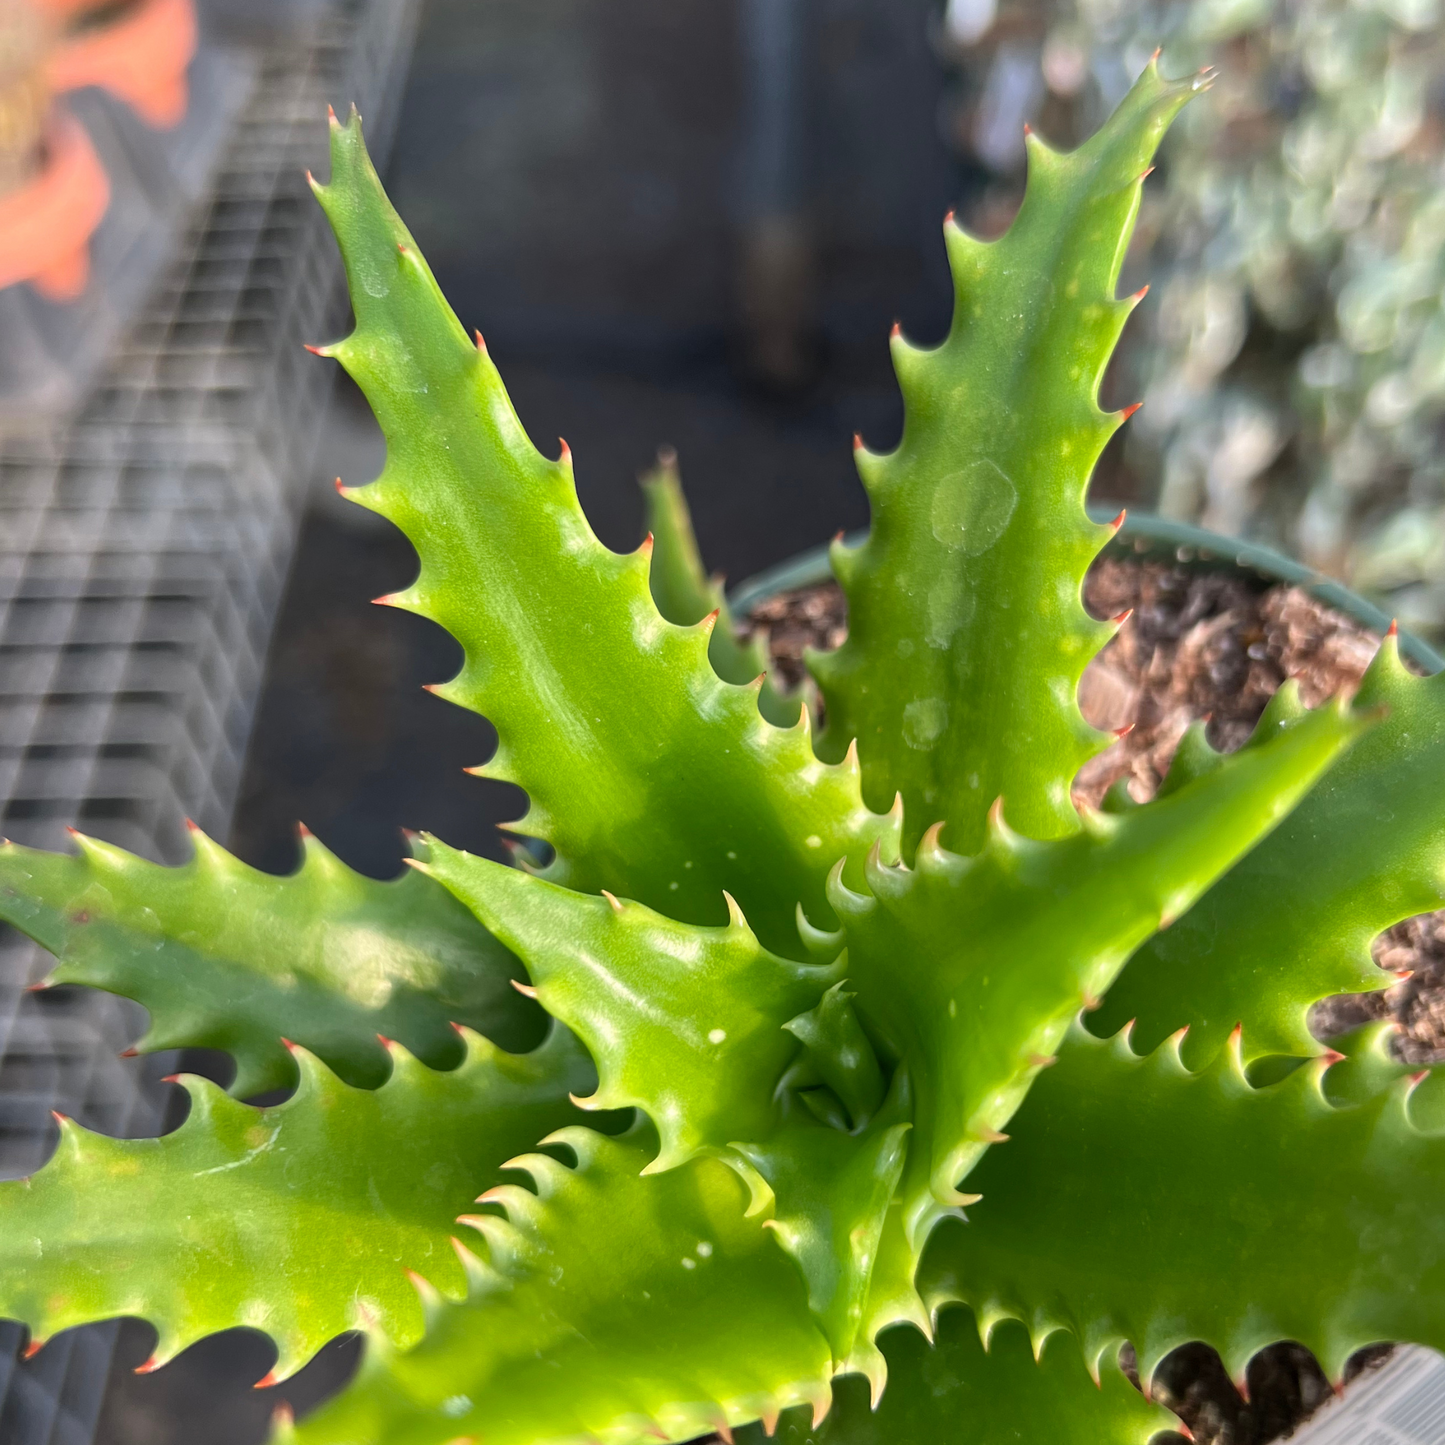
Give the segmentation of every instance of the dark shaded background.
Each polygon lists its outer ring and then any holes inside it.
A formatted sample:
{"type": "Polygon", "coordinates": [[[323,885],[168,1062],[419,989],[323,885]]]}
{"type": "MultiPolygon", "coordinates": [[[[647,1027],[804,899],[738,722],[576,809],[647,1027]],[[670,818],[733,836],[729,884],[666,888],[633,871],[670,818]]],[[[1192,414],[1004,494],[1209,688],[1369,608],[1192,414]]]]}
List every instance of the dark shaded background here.
{"type": "MultiPolygon", "coordinates": [[[[565,434],[575,454],[581,502],[604,543],[629,550],[641,539],[641,505],[634,479],[664,442],[677,447],[709,565],[737,580],[867,519],[848,444],[855,428],[877,446],[896,439],[902,416],[885,340],[895,317],[914,338],[939,339],[947,326],[950,295],[940,229],[955,182],[935,121],[941,78],[928,43],[929,5],[922,0],[812,0],[804,5],[795,89],[797,174],[786,198],[812,242],[799,340],[803,372],[783,383],[754,366],[744,259],[757,211],[745,4],[692,0],[430,0],[387,177],[392,195],[466,326],[481,328],[530,435],[550,455],[565,434]]],[[[459,650],[431,624],[365,604],[413,578],[414,554],[390,527],[322,490],[307,519],[273,654],[233,841],[244,857],[271,870],[290,867],[298,815],[353,865],[380,875],[396,871],[399,825],[433,828],[456,844],[498,855],[491,825],[520,811],[516,792],[459,774],[491,751],[483,723],[418,691],[457,670],[459,650]]],[[[355,393],[340,393],[321,464],[357,484],[380,466],[380,443],[355,393]]]]}
{"type": "MultiPolygon", "coordinates": [[[[868,518],[848,444],[855,429],[877,447],[896,440],[902,417],[885,341],[895,318],[916,341],[941,338],[950,308],[940,223],[962,183],[936,130],[942,79],[929,45],[929,0],[783,0],[795,20],[782,109],[757,60],[758,19],[771,0],[426,0],[387,185],[465,325],[481,328],[533,439],[553,455],[558,434],[572,444],[583,505],[602,540],[620,550],[640,540],[641,506],[634,480],[664,442],[677,447],[708,563],[738,580],[868,518]],[[786,316],[785,366],[769,365],[763,321],[786,316]]],[[[330,477],[362,483],[379,471],[383,447],[362,401],[342,384],[320,440],[316,497],[308,512],[274,643],[231,844],[244,859],[275,872],[294,867],[298,817],[352,865],[379,877],[398,871],[401,826],[431,829],[458,845],[499,858],[493,825],[521,812],[518,791],[462,775],[494,746],[487,723],[420,690],[458,669],[460,649],[435,626],[368,602],[411,581],[416,556],[390,525],[334,496],[330,477]]],[[[264,1336],[237,1330],[200,1343],[157,1374],[134,1376],[154,1337],[132,1321],[114,1361],[101,1445],[255,1445],[277,1400],[313,1404],[355,1365],[354,1342],[337,1342],[286,1386],[253,1391],[275,1356],[264,1336]]]]}

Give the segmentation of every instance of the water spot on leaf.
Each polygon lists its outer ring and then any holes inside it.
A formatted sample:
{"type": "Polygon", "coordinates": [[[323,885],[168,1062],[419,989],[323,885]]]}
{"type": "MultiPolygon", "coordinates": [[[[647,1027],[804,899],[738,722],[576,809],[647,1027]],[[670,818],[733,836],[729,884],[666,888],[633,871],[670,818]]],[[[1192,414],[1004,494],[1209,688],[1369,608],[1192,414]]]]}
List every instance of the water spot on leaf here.
{"type": "Polygon", "coordinates": [[[726,1031],[720,1028],[715,1028],[708,1033],[709,1042],[715,1045],[719,1045],[725,1041],[727,1036],[726,1031]]]}
{"type": "Polygon", "coordinates": [[[941,698],[924,698],[910,703],[904,708],[903,730],[905,740],[910,747],[923,751],[930,750],[947,725],[947,705],[941,698]]]}
{"type": "Polygon", "coordinates": [[[947,567],[935,580],[928,594],[926,639],[931,647],[942,649],[949,647],[955,634],[971,620],[976,608],[976,597],[966,578],[957,570],[947,567]]]}
{"type": "Polygon", "coordinates": [[[946,547],[973,556],[981,555],[997,542],[1008,526],[1017,504],[1017,491],[1008,476],[991,460],[982,457],[942,479],[935,490],[930,511],[930,523],[935,538],[946,547]]]}
{"type": "Polygon", "coordinates": [[[384,271],[371,256],[362,253],[357,255],[353,261],[355,277],[367,295],[375,299],[384,299],[389,293],[389,280],[384,271]]]}

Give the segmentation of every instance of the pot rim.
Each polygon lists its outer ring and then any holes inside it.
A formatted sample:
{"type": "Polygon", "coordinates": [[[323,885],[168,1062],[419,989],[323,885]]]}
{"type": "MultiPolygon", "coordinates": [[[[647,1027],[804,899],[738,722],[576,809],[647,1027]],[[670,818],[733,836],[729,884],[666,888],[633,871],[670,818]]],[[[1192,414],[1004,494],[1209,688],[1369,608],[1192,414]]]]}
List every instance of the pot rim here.
{"type": "MultiPolygon", "coordinates": [[[[1168,555],[1172,561],[1197,568],[1250,572],[1265,581],[1299,586],[1320,602],[1383,635],[1392,622],[1390,614],[1325,574],[1261,544],[1229,538],[1193,525],[1144,512],[1127,511],[1122,527],[1102,550],[1118,552],[1126,550],[1140,557],[1168,555]]],[[[781,592],[817,584],[832,579],[827,544],[807,550],[742,582],[728,592],[728,603],[734,614],[744,614],[764,600],[781,592]]],[[[1402,629],[1398,633],[1400,652],[1431,674],[1445,670],[1445,660],[1422,639],[1402,629]]],[[[1112,522],[1115,510],[1106,506],[1089,506],[1090,519],[1102,523],[1112,522]]],[[[845,535],[844,544],[856,547],[867,538],[864,530],[845,535]]]]}

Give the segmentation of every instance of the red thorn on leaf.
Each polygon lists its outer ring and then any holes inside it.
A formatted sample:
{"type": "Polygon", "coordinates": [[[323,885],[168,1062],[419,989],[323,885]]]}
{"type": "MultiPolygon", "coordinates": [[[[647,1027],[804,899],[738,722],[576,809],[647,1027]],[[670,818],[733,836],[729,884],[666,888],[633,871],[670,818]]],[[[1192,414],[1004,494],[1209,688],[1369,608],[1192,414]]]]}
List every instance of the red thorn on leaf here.
{"type": "Polygon", "coordinates": [[[1108,525],[1112,527],[1116,533],[1123,525],[1127,515],[1127,508],[1121,508],[1120,512],[1108,525]]]}
{"type": "Polygon", "coordinates": [[[720,608],[715,608],[697,625],[704,627],[710,630],[714,627],[720,615],[720,608]]]}
{"type": "Polygon", "coordinates": [[[655,544],[654,534],[649,531],[637,550],[638,554],[646,559],[650,559],[653,555],[655,544]]]}
{"type": "Polygon", "coordinates": [[[450,1027],[460,1036],[464,1036],[465,1030],[463,1025],[455,1021],[450,1021],[450,1027]]]}
{"type": "Polygon", "coordinates": [[[57,1110],[51,1110],[52,1117],[57,1123],[63,1127],[67,1123],[71,1122],[68,1116],[57,1110]]]}
{"type": "Polygon", "coordinates": [[[1134,608],[1131,607],[1114,616],[1111,620],[1117,626],[1122,627],[1129,619],[1133,615],[1134,608]]]}
{"type": "Polygon", "coordinates": [[[1162,47],[1157,47],[1151,55],[1149,63],[1153,64],[1157,62],[1162,52],[1162,47]]]}
{"type": "Polygon", "coordinates": [[[324,352],[322,348],[309,344],[303,344],[304,350],[313,355],[320,357],[324,356],[324,352]]]}
{"type": "Polygon", "coordinates": [[[51,986],[47,981],[41,981],[27,985],[24,991],[28,993],[36,993],[48,990],[51,986]]]}
{"type": "Polygon", "coordinates": [[[182,1077],[180,1074],[170,1074],[162,1078],[161,1082],[167,1084],[173,1084],[180,1085],[182,1077]]]}
{"type": "Polygon", "coordinates": [[[1140,184],[1147,179],[1153,172],[1155,168],[1152,164],[1142,172],[1139,177],[1140,184]]]}
{"type": "Polygon", "coordinates": [[[409,249],[405,243],[397,243],[397,249],[400,254],[404,256],[409,254],[409,249]]]}
{"type": "Polygon", "coordinates": [[[890,331],[890,337],[893,339],[902,339],[901,323],[895,319],[890,331]]]}
{"type": "Polygon", "coordinates": [[[1023,132],[1026,137],[1031,136],[1033,133],[1032,127],[1028,122],[1024,122],[1023,127],[1023,132]]]}
{"type": "Polygon", "coordinates": [[[476,348],[481,354],[487,354],[487,347],[483,336],[479,329],[474,332],[476,348]]]}
{"type": "Polygon", "coordinates": [[[1427,1068],[1419,1071],[1409,1076],[1409,1081],[1412,1088],[1418,1087],[1425,1079],[1429,1077],[1431,1070],[1427,1068]]]}
{"type": "Polygon", "coordinates": [[[314,839],[314,835],[307,825],[302,821],[297,820],[296,827],[298,836],[302,841],[314,839]]]}
{"type": "Polygon", "coordinates": [[[1004,802],[1002,794],[994,800],[989,809],[987,817],[989,826],[993,828],[1001,828],[1004,824],[1003,812],[1004,802]]]}
{"type": "Polygon", "coordinates": [[[345,496],[348,490],[341,479],[338,475],[334,480],[334,488],[339,495],[345,496]]]}
{"type": "MultiPolygon", "coordinates": [[[[860,433],[855,432],[853,436],[853,449],[855,453],[864,450],[864,443],[860,433]]],[[[840,531],[839,536],[843,535],[840,531]]]]}
{"type": "Polygon", "coordinates": [[[294,1052],[298,1046],[292,1041],[284,1036],[279,1040],[288,1051],[294,1052]]]}
{"type": "Polygon", "coordinates": [[[571,450],[565,438],[559,437],[559,444],[560,448],[558,461],[558,465],[571,466],[572,457],[571,450]]]}
{"type": "Polygon", "coordinates": [[[1122,727],[1110,730],[1113,736],[1117,739],[1123,739],[1133,732],[1137,724],[1132,722],[1122,727]]]}
{"type": "Polygon", "coordinates": [[[601,890],[602,895],[607,901],[610,907],[614,912],[621,913],[624,911],[623,905],[615,895],[605,889],[601,890]]]}
{"type": "Polygon", "coordinates": [[[385,606],[393,606],[397,605],[395,601],[396,594],[385,594],[372,599],[372,605],[385,606]]]}
{"type": "Polygon", "coordinates": [[[1031,1053],[1026,1056],[1029,1066],[1042,1069],[1051,1066],[1057,1062],[1057,1056],[1049,1055],[1042,1055],[1035,1053],[1031,1053]]]}
{"type": "Polygon", "coordinates": [[[142,1364],[136,1367],[133,1372],[138,1375],[147,1375],[161,1368],[161,1364],[153,1354],[145,1360],[142,1364]]]}
{"type": "Polygon", "coordinates": [[[46,1341],[38,1338],[32,1338],[22,1353],[22,1358],[26,1360],[32,1359],[43,1348],[46,1341]]]}
{"type": "Polygon", "coordinates": [[[274,1370],[266,1372],[268,1373],[254,1383],[253,1389],[264,1389],[269,1388],[277,1384],[278,1380],[274,1370]]]}
{"type": "Polygon", "coordinates": [[[394,1045],[394,1041],[386,1036],[378,1032],[375,1036],[383,1048],[389,1051],[394,1045]]]}
{"type": "Polygon", "coordinates": [[[1140,302],[1148,295],[1150,288],[1149,284],[1145,283],[1135,294],[1134,292],[1129,299],[1136,304],[1140,302]]]}
{"type": "Polygon", "coordinates": [[[135,1058],[139,1056],[139,1050],[134,1047],[129,1047],[119,1053],[118,1057],[125,1059],[135,1058]]]}
{"type": "Polygon", "coordinates": [[[1404,981],[1414,976],[1414,969],[1400,969],[1393,971],[1397,980],[1404,981]]]}
{"type": "Polygon", "coordinates": [[[1398,623],[1396,619],[1392,619],[1388,630],[1386,636],[1390,638],[1398,638],[1398,623]]]}
{"type": "Polygon", "coordinates": [[[511,984],[514,989],[523,995],[533,999],[537,999],[537,988],[512,978],[511,984]]]}
{"type": "Polygon", "coordinates": [[[1143,403],[1141,401],[1130,405],[1122,409],[1121,414],[1121,422],[1126,421],[1139,410],[1143,403]]]}
{"type": "Polygon", "coordinates": [[[950,209],[946,214],[944,220],[944,225],[951,225],[955,223],[956,213],[954,209],[950,209]]]}

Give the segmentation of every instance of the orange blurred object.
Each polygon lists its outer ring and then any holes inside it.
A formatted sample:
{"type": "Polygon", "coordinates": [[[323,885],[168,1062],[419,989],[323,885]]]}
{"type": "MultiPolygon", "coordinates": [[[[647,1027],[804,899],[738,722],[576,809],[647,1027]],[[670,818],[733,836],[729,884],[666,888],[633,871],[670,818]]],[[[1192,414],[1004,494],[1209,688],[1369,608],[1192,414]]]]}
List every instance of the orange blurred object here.
{"type": "MultiPolygon", "coordinates": [[[[132,106],[152,126],[168,128],[182,120],[188,103],[187,69],[195,52],[198,35],[193,0],[142,0],[129,12],[111,22],[82,31],[61,43],[47,67],[47,80],[56,94],[90,85],[102,87],[132,106]]],[[[40,0],[41,7],[56,15],[72,16],[94,5],[94,0],[40,0]]]]}
{"type": "Polygon", "coordinates": [[[48,130],[45,166],[33,180],[0,199],[0,287],[29,280],[41,294],[55,301],[72,300],[84,291],[89,275],[89,240],[104,214],[111,194],[106,174],[83,127],[69,115],[56,110],[48,130]]]}

